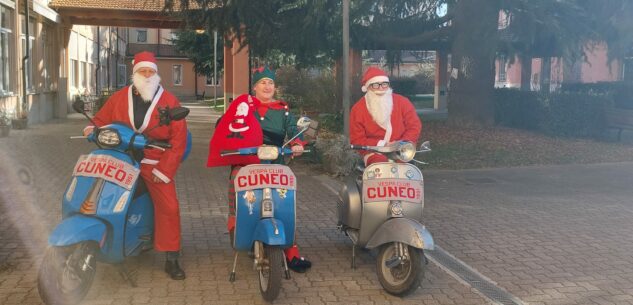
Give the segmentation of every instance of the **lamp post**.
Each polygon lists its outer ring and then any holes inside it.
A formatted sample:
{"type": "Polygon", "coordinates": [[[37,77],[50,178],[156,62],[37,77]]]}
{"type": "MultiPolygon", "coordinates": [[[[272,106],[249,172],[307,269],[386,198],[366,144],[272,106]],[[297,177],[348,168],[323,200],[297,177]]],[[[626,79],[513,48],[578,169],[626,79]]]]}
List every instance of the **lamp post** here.
{"type": "Polygon", "coordinates": [[[349,126],[350,98],[349,77],[350,73],[349,68],[349,6],[350,0],[343,0],[343,45],[343,99],[344,131],[344,135],[349,143],[349,126]]]}
{"type": "Polygon", "coordinates": [[[213,41],[214,62],[213,66],[214,66],[213,78],[214,86],[214,111],[216,106],[217,100],[217,88],[218,84],[217,79],[217,44],[218,34],[217,30],[214,30],[213,41]]]}

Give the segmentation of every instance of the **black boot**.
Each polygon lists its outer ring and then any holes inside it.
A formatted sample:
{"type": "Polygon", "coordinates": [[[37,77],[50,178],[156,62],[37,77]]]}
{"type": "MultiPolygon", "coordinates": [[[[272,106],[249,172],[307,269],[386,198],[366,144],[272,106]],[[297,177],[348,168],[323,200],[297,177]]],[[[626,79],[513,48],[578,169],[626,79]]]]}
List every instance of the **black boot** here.
{"type": "Polygon", "coordinates": [[[311,262],[306,259],[303,257],[295,257],[289,262],[288,263],[288,268],[298,273],[305,273],[310,267],[311,269],[311,262]]]}
{"type": "Polygon", "coordinates": [[[174,280],[184,280],[186,277],[184,270],[179,266],[178,258],[179,256],[179,252],[167,252],[167,259],[165,265],[165,272],[174,280]]]}

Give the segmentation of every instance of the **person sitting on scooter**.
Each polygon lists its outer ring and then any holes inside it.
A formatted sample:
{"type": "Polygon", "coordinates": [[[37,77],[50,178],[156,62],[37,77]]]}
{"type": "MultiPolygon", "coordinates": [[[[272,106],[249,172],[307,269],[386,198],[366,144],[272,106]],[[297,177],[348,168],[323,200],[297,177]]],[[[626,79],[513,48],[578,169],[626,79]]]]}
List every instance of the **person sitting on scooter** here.
{"type": "MultiPolygon", "coordinates": [[[[351,108],[350,119],[350,142],[355,145],[370,146],[385,146],[396,141],[406,141],[414,143],[418,140],[422,128],[422,124],[412,103],[406,97],[393,93],[386,73],[382,70],[374,67],[369,67],[362,78],[362,90],[366,94],[351,108]]],[[[388,162],[387,157],[379,153],[363,151],[358,151],[363,157],[365,166],[379,162],[388,162]]]]}
{"type": "MultiPolygon", "coordinates": [[[[157,251],[166,252],[165,272],[174,280],[185,280],[185,274],[178,261],[180,254],[181,244],[179,204],[177,197],[174,179],[186,148],[187,140],[187,126],[185,120],[173,121],[168,125],[155,128],[159,123],[159,110],[180,106],[178,99],[162,87],[154,54],[150,52],[140,52],[135,55],[133,63],[133,85],[125,87],[112,95],[94,117],[94,121],[99,127],[115,122],[126,124],[139,133],[144,133],[151,139],[168,141],[172,146],[164,151],[157,149],[145,149],[141,162],[141,175],[148,190],[154,206],[155,220],[154,247],[157,251]]],[[[95,126],[89,126],[84,129],[84,135],[91,134],[95,126]]]]}
{"type": "MultiPolygon", "coordinates": [[[[252,77],[255,98],[260,102],[255,110],[255,116],[259,122],[263,133],[263,144],[274,145],[280,147],[283,145],[286,138],[290,138],[297,134],[299,130],[296,125],[297,120],[289,111],[289,107],[286,102],[274,99],[275,89],[275,72],[267,67],[261,67],[254,70],[252,77]]],[[[296,243],[292,248],[285,249],[285,255],[288,262],[288,267],[296,272],[302,273],[307,271],[311,266],[311,262],[299,255],[299,251],[296,243]]],[[[229,183],[229,219],[227,224],[229,231],[233,230],[235,223],[235,200],[234,179],[239,170],[243,166],[233,165],[231,169],[229,183]]],[[[293,156],[300,156],[303,152],[305,143],[300,136],[290,143],[293,152],[293,156]]],[[[283,162],[282,156],[275,163],[279,164],[283,162]]]]}

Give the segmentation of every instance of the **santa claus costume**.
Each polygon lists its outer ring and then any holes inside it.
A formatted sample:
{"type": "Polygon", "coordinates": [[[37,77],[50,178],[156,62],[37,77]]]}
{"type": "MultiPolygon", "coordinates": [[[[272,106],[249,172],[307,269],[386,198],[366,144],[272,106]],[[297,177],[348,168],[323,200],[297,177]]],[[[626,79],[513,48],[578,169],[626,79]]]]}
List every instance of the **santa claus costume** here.
{"type": "MultiPolygon", "coordinates": [[[[235,228],[235,191],[233,182],[240,168],[247,164],[259,163],[259,160],[240,160],[224,158],[218,158],[219,150],[253,146],[264,144],[273,145],[280,147],[284,144],[284,140],[295,136],[299,131],[296,124],[296,117],[289,112],[289,107],[286,102],[277,100],[261,100],[254,96],[246,95],[240,95],[229,107],[225,115],[217,125],[210,144],[210,153],[207,166],[218,166],[232,164],[229,179],[229,189],[228,193],[229,203],[229,215],[227,225],[229,232],[235,228]],[[249,106],[249,116],[240,115],[239,104],[246,102],[249,106]],[[234,134],[235,130],[242,130],[246,131],[241,133],[241,138],[234,134]],[[231,137],[231,141],[222,141],[226,137],[231,137]],[[256,140],[260,142],[256,145],[252,145],[256,140]],[[255,120],[255,127],[250,121],[255,120]]],[[[294,245],[284,250],[289,268],[297,272],[306,272],[311,266],[311,262],[300,256],[298,246],[294,245]]],[[[275,72],[267,67],[261,67],[253,70],[253,83],[255,88],[260,81],[270,81],[274,84],[275,72]]],[[[301,135],[291,141],[290,146],[300,145],[305,146],[301,135]]],[[[284,162],[281,155],[274,163],[280,164],[284,162]]]]}
{"type": "MultiPolygon", "coordinates": [[[[386,73],[381,69],[370,67],[365,73],[362,79],[362,91],[367,93],[351,108],[350,119],[350,142],[355,145],[370,146],[384,146],[394,141],[406,141],[415,143],[421,134],[422,124],[412,103],[405,97],[394,93],[388,86],[389,79],[386,73]],[[375,89],[369,89],[369,86],[376,83],[386,83],[387,88],[375,89]]],[[[366,165],[378,162],[386,162],[387,158],[382,154],[364,151],[359,152],[363,156],[366,165]]]]}
{"type": "MultiPolygon", "coordinates": [[[[141,166],[141,175],[147,187],[154,206],[155,219],[154,246],[155,250],[168,252],[168,261],[177,263],[178,254],[181,248],[181,232],[179,207],[174,180],[178,168],[184,155],[187,144],[187,126],[185,120],[173,121],[168,125],[156,127],[159,123],[159,109],[178,107],[180,104],[176,97],[160,86],[160,77],[156,74],[147,78],[135,72],[142,68],[151,68],[157,71],[156,60],[153,53],[147,52],[140,52],[133,58],[134,85],[125,87],[112,95],[94,117],[94,121],[97,126],[102,126],[115,122],[122,123],[152,139],[166,141],[171,144],[171,148],[163,150],[149,148],[144,150],[144,157],[140,160],[141,166]]],[[[184,271],[174,279],[184,278],[184,271]]],[[[174,278],[174,274],[166,271],[174,278]]],[[[86,129],[94,127],[89,125],[86,129]]]]}

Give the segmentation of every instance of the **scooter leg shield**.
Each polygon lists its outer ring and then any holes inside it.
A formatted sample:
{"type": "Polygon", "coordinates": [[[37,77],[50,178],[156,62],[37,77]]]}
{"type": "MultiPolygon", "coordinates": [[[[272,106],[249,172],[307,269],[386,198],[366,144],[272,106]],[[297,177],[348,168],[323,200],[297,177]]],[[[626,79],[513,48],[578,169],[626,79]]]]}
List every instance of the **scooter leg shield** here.
{"type": "Polygon", "coordinates": [[[96,218],[77,214],[65,219],[59,224],[56,227],[50,235],[48,240],[49,246],[66,246],[89,240],[96,241],[102,248],[105,241],[106,231],[106,226],[103,222],[96,218]]]}
{"type": "Polygon", "coordinates": [[[371,249],[379,246],[385,243],[392,242],[401,242],[419,249],[432,250],[434,249],[434,241],[430,233],[425,226],[414,220],[406,218],[392,218],[382,224],[372,236],[365,247],[371,249]]]}
{"type": "Polygon", "coordinates": [[[270,218],[260,220],[256,227],[253,239],[256,240],[262,241],[264,244],[276,246],[292,245],[292,241],[287,241],[286,236],[285,228],[283,222],[277,219],[270,218]]]}

